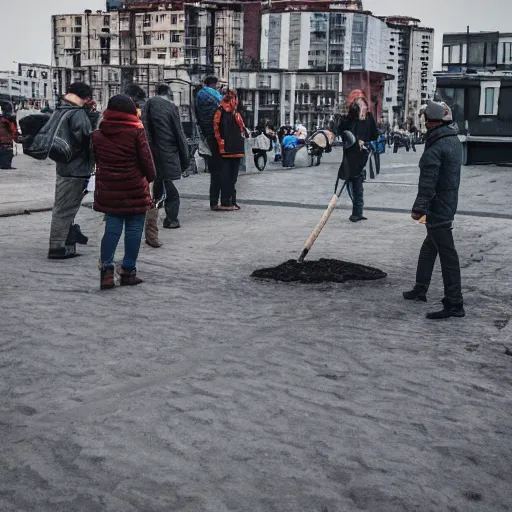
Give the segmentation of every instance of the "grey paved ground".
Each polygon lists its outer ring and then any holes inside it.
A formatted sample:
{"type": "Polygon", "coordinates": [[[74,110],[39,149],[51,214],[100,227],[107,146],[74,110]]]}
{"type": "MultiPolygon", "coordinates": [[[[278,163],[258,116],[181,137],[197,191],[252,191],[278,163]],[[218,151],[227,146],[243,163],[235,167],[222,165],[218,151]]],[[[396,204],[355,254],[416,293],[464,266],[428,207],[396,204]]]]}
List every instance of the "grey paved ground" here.
{"type": "MultiPolygon", "coordinates": [[[[438,269],[428,306],[402,302],[399,293],[413,282],[416,257],[425,231],[402,213],[373,211],[367,223],[351,225],[344,210],[335,212],[310,257],[332,257],[374,265],[388,272],[387,280],[375,283],[306,286],[253,282],[251,271],[296,257],[321,212],[314,207],[329,201],[336,166],[327,164],[315,169],[265,172],[240,178],[240,197],[255,201],[234,214],[214,214],[203,199],[183,199],[182,230],[161,233],[166,245],[158,251],[143,247],[138,268],[147,282],[133,289],[99,292],[96,266],[103,225],[100,215],[83,207],[77,220],[92,238],[79,259],[64,262],[46,261],[50,212],[0,219],[1,278],[0,381],[2,387],[0,421],[0,512],[260,512],[430,511],[488,512],[512,510],[512,357],[505,355],[505,345],[512,345],[512,300],[511,221],[479,214],[510,214],[511,171],[487,167],[466,168],[460,207],[474,214],[457,218],[456,238],[461,258],[468,317],[461,321],[429,324],[423,316],[442,296],[438,269]],[[267,201],[295,203],[296,207],[269,205],[267,201]]],[[[16,162],[21,172],[0,174],[0,203],[3,213],[50,205],[54,171],[21,158],[16,162]]],[[[409,209],[414,190],[416,156],[387,156],[381,184],[367,184],[367,204],[376,208],[409,209]]],[[[188,197],[206,193],[206,177],[191,177],[179,184],[188,197]]]]}

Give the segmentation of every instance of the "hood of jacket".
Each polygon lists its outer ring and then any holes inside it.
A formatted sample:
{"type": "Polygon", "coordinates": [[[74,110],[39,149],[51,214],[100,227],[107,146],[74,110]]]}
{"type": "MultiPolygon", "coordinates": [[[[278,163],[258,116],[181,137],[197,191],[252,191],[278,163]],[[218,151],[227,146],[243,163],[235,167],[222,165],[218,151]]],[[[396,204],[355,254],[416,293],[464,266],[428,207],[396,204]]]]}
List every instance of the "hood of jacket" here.
{"type": "Polygon", "coordinates": [[[236,94],[232,91],[228,91],[224,97],[222,98],[220,106],[227,112],[231,112],[235,111],[238,105],[238,100],[236,94]]]}
{"type": "Polygon", "coordinates": [[[114,135],[120,131],[143,128],[143,125],[138,116],[117,111],[107,109],[103,115],[103,119],[99,127],[99,128],[106,136],[114,135]]]}
{"type": "Polygon", "coordinates": [[[459,132],[458,126],[454,123],[448,125],[444,125],[427,132],[426,139],[426,147],[429,147],[436,143],[439,140],[446,137],[457,136],[459,132]]]}

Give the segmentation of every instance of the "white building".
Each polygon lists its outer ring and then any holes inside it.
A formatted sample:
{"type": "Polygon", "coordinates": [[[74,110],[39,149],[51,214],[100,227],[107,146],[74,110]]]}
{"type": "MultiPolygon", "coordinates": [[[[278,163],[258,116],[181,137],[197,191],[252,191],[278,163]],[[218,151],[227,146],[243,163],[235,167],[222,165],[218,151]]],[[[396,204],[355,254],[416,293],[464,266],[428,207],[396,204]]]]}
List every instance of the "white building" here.
{"type": "Polygon", "coordinates": [[[52,82],[52,70],[50,66],[38,64],[34,64],[18,63],[18,72],[10,71],[0,71],[0,96],[14,103],[29,102],[36,107],[41,108],[45,106],[54,107],[54,82],[52,82]]]}
{"type": "Polygon", "coordinates": [[[434,35],[434,29],[419,26],[420,20],[403,16],[383,17],[391,30],[391,35],[388,54],[389,65],[395,78],[385,85],[385,109],[387,113],[387,121],[390,125],[406,123],[410,118],[419,127],[419,112],[421,105],[433,97],[435,90],[435,80],[433,76],[434,35]]]}
{"type": "Polygon", "coordinates": [[[323,6],[324,10],[308,10],[306,5],[299,2],[288,2],[286,6],[270,3],[262,15],[262,23],[260,49],[261,70],[231,70],[230,85],[237,88],[247,109],[248,123],[256,125],[263,120],[269,120],[277,124],[303,124],[309,129],[326,126],[332,116],[344,110],[344,97],[353,89],[362,89],[369,99],[371,109],[378,121],[383,115],[383,97],[385,81],[393,78],[393,68],[386,59],[391,37],[391,31],[386,22],[362,10],[359,3],[354,3],[350,10],[344,3],[337,12],[331,4],[312,4],[312,9],[319,9],[323,6]]]}

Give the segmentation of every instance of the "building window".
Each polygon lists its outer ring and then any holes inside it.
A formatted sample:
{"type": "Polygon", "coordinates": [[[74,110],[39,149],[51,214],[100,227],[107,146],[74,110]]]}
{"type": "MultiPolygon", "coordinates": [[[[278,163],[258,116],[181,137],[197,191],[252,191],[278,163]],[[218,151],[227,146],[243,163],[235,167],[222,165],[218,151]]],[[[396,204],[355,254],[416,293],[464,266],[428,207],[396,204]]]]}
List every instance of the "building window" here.
{"type": "Polygon", "coordinates": [[[146,45],[151,45],[151,34],[149,33],[143,35],[143,44],[146,45]]]}
{"type": "Polygon", "coordinates": [[[166,38],[165,37],[164,33],[160,32],[161,33],[158,33],[156,38],[158,41],[162,41],[166,38]]]}
{"type": "Polygon", "coordinates": [[[110,26],[110,16],[104,16],[104,26],[106,27],[110,26]]]}
{"type": "Polygon", "coordinates": [[[171,50],[171,54],[172,58],[178,58],[179,56],[179,48],[172,48],[171,50]]]}
{"type": "Polygon", "coordinates": [[[60,30],[62,32],[60,33],[65,33],[67,32],[67,28],[66,26],[62,26],[60,30]]]}
{"type": "Polygon", "coordinates": [[[482,116],[487,115],[492,116],[496,116],[498,113],[499,96],[501,84],[499,81],[494,82],[486,81],[482,81],[481,84],[480,114],[482,116]]]}
{"type": "Polygon", "coordinates": [[[75,16],[74,22],[75,26],[82,26],[82,18],[81,16],[77,16],[76,18],[75,16]]]}
{"type": "Polygon", "coordinates": [[[493,115],[494,113],[494,107],[495,89],[493,88],[486,88],[485,91],[485,101],[484,114],[487,115],[493,115]]]}
{"type": "Polygon", "coordinates": [[[507,42],[503,43],[503,64],[510,63],[512,62],[512,42],[507,42]]]}
{"type": "Polygon", "coordinates": [[[171,24],[173,25],[177,25],[178,20],[178,16],[176,14],[172,14],[174,15],[171,15],[171,24]]]}
{"type": "Polygon", "coordinates": [[[178,43],[180,42],[181,38],[179,33],[175,32],[171,33],[171,42],[178,43]]]}
{"type": "Polygon", "coordinates": [[[147,28],[150,27],[151,27],[151,15],[149,14],[145,14],[143,20],[143,27],[147,28]]]}
{"type": "Polygon", "coordinates": [[[143,54],[143,58],[146,59],[151,59],[151,50],[144,50],[143,54]]]}
{"type": "Polygon", "coordinates": [[[449,64],[450,62],[450,54],[451,54],[450,50],[450,46],[444,46],[443,49],[443,64],[449,64]]]}

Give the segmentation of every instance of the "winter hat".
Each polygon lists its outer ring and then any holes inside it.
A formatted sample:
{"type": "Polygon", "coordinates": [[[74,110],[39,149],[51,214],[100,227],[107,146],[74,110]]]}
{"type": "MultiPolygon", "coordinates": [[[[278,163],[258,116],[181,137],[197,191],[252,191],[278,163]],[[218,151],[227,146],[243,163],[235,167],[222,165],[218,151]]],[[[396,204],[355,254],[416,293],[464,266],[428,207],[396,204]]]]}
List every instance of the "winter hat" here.
{"type": "Polygon", "coordinates": [[[439,102],[429,101],[424,111],[426,121],[437,122],[453,122],[453,117],[451,108],[447,104],[443,102],[439,102]]]}
{"type": "Polygon", "coordinates": [[[137,115],[137,108],[133,100],[129,96],[123,95],[117,95],[112,97],[109,101],[107,106],[108,110],[120,112],[133,115],[137,115]]]}
{"type": "Polygon", "coordinates": [[[359,89],[355,89],[350,92],[347,99],[346,104],[347,109],[349,109],[354,102],[358,99],[362,99],[366,104],[368,107],[368,101],[364,93],[359,89]]]}

